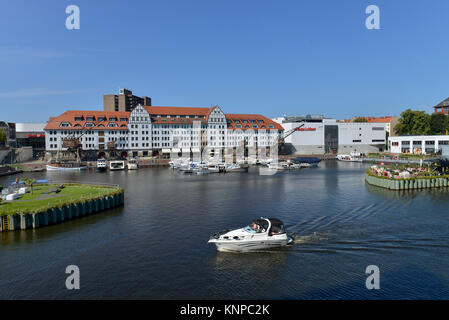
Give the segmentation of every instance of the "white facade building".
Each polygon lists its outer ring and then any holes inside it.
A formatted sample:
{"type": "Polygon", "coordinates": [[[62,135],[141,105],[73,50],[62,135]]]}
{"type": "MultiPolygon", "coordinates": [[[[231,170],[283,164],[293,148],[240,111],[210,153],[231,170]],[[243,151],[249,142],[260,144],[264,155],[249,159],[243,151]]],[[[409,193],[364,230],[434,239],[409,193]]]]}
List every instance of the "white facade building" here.
{"type": "Polygon", "coordinates": [[[46,152],[55,153],[66,150],[62,142],[66,138],[75,137],[80,139],[84,151],[98,152],[99,156],[105,156],[107,152],[113,151],[124,156],[147,156],[163,154],[186,154],[202,152],[205,148],[209,149],[212,155],[221,152],[226,147],[269,147],[277,142],[283,130],[282,126],[261,115],[226,114],[217,106],[209,108],[157,107],[144,107],[139,105],[131,112],[109,111],[68,111],[58,117],[51,118],[45,129],[46,135],[46,152]]]}
{"type": "Polygon", "coordinates": [[[393,153],[399,153],[422,154],[431,154],[439,152],[443,147],[449,145],[449,135],[432,135],[430,136],[396,136],[388,138],[389,150],[393,153]]]}
{"type": "Polygon", "coordinates": [[[308,116],[304,117],[284,117],[272,119],[284,127],[285,140],[285,144],[291,148],[291,152],[299,154],[348,154],[352,151],[362,152],[360,153],[378,152],[386,149],[386,132],[385,123],[353,122],[338,122],[334,119],[327,119],[320,116],[308,116]],[[287,136],[291,130],[297,128],[291,135],[287,136]]]}

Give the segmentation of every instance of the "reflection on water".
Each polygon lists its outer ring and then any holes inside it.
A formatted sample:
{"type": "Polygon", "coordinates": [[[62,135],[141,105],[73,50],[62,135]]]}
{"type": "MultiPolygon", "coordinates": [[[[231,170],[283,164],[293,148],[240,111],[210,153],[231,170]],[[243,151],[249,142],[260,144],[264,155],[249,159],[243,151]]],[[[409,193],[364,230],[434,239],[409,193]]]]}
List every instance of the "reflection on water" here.
{"type": "MultiPolygon", "coordinates": [[[[64,298],[234,299],[338,299],[415,298],[449,298],[447,271],[449,267],[449,221],[448,217],[449,193],[447,189],[392,191],[364,184],[364,171],[368,164],[325,161],[320,167],[260,176],[255,168],[249,172],[220,175],[183,175],[168,169],[141,169],[137,171],[94,173],[60,173],[54,172],[27,174],[40,179],[69,180],[120,184],[126,189],[125,206],[84,218],[45,228],[1,234],[0,298],[64,298]],[[239,253],[217,252],[215,246],[207,243],[208,237],[216,231],[241,227],[261,216],[276,217],[284,221],[287,231],[295,236],[295,244],[291,247],[255,253],[239,253]],[[371,264],[379,265],[382,276],[382,289],[376,293],[365,289],[365,267],[371,264]],[[65,266],[76,263],[80,268],[82,290],[76,293],[65,290],[65,266]]],[[[14,180],[17,176],[0,178],[0,183],[5,185],[14,180]]]]}

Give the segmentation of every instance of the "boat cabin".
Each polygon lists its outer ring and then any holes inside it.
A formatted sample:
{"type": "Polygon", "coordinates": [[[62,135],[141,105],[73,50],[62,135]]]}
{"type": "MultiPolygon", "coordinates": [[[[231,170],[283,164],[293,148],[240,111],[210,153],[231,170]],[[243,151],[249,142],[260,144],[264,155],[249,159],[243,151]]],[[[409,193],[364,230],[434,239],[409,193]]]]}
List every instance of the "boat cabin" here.
{"type": "Polygon", "coordinates": [[[270,236],[279,234],[283,234],[285,233],[284,226],[281,220],[274,218],[261,218],[253,221],[251,225],[245,227],[245,230],[252,233],[263,233],[268,232],[269,237],[270,236]]]}

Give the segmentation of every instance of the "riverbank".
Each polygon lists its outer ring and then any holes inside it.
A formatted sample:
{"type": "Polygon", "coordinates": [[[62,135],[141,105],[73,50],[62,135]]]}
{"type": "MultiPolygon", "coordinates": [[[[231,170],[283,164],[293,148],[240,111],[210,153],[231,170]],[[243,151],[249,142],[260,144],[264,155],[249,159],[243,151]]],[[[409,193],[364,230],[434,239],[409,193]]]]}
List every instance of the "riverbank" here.
{"type": "Polygon", "coordinates": [[[7,176],[21,173],[24,171],[16,168],[12,168],[8,166],[4,166],[6,167],[0,167],[0,177],[5,176],[7,176]]]}
{"type": "Polygon", "coordinates": [[[40,227],[63,222],[118,206],[123,205],[124,201],[124,190],[117,186],[103,186],[73,183],[67,183],[62,189],[60,185],[53,184],[45,185],[38,185],[33,187],[33,192],[25,194],[18,200],[0,202],[0,231],[6,231],[21,230],[40,227]]]}

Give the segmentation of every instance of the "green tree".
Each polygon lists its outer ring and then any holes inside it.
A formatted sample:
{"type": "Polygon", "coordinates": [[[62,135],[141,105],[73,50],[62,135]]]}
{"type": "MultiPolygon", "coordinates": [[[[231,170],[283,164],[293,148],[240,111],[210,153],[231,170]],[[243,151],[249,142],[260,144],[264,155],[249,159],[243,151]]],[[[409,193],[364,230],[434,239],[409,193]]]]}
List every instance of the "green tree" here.
{"type": "Polygon", "coordinates": [[[1,128],[0,131],[0,145],[2,145],[6,144],[7,138],[3,130],[1,128]]]}
{"type": "Polygon", "coordinates": [[[360,123],[363,122],[367,122],[366,118],[364,117],[359,117],[355,118],[352,122],[356,122],[360,123]]]}
{"type": "Polygon", "coordinates": [[[399,122],[394,128],[395,133],[398,135],[423,135],[430,134],[431,130],[430,125],[430,116],[424,111],[415,111],[408,109],[401,113],[401,118],[400,116],[399,122]]]}
{"type": "Polygon", "coordinates": [[[36,179],[26,178],[23,179],[23,180],[25,184],[29,187],[30,187],[31,194],[33,194],[33,185],[36,181],[36,179]]]}
{"type": "Polygon", "coordinates": [[[447,116],[443,114],[432,114],[430,117],[430,134],[445,134],[447,128],[447,116]]]}

